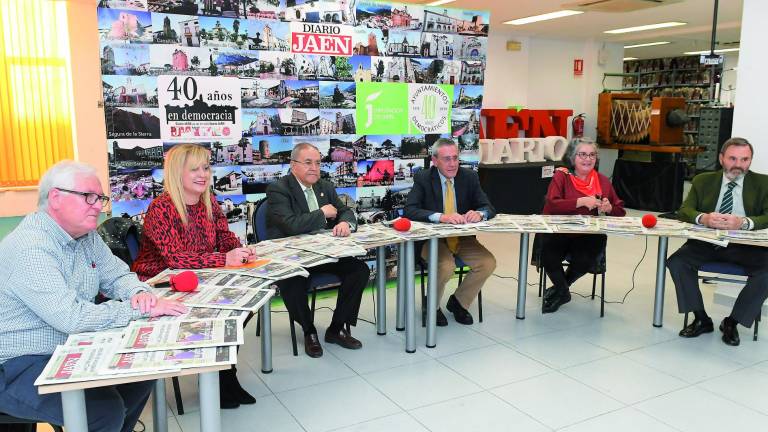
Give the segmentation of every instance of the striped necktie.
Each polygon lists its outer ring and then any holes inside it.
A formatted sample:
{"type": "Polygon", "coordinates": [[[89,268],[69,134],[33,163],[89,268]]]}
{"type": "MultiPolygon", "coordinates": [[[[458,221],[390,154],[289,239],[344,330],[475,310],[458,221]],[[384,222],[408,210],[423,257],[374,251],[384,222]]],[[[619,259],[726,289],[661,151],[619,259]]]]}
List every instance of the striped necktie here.
{"type": "Polygon", "coordinates": [[[723,196],[722,202],[719,209],[719,213],[724,214],[730,214],[733,209],[733,190],[737,184],[735,181],[732,181],[727,184],[728,189],[725,192],[723,196]]]}

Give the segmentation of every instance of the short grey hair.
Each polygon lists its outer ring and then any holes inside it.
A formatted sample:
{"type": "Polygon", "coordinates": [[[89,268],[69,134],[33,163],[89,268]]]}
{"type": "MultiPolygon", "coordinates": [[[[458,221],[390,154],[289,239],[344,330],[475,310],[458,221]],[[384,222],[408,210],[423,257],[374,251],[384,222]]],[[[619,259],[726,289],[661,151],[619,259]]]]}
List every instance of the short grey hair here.
{"type": "Polygon", "coordinates": [[[319,153],[322,158],[322,154],[318,148],[312,144],[307,142],[302,142],[293,147],[290,156],[291,160],[297,161],[299,153],[304,150],[309,148],[313,149],[319,153]]]}
{"type": "Polygon", "coordinates": [[[568,165],[569,169],[573,169],[575,165],[575,160],[577,151],[580,145],[590,145],[594,148],[596,155],[596,164],[599,159],[599,148],[597,144],[593,139],[589,138],[575,138],[570,141],[562,159],[562,161],[568,165]]]}
{"type": "Polygon", "coordinates": [[[747,139],[739,137],[733,137],[725,141],[720,150],[720,154],[724,154],[727,149],[732,146],[748,146],[752,155],[754,154],[754,150],[752,145],[747,139]]]}
{"type": "Polygon", "coordinates": [[[456,146],[458,152],[458,144],[450,138],[440,138],[434,142],[430,149],[430,155],[436,157],[440,148],[450,146],[456,146]]]}
{"type": "Polygon", "coordinates": [[[98,174],[95,168],[87,164],[70,160],[64,160],[55,164],[44,173],[39,182],[38,188],[39,192],[38,203],[38,210],[42,211],[47,210],[48,204],[48,196],[51,189],[56,188],[74,189],[76,181],[78,176],[93,176],[97,178],[98,174]]]}

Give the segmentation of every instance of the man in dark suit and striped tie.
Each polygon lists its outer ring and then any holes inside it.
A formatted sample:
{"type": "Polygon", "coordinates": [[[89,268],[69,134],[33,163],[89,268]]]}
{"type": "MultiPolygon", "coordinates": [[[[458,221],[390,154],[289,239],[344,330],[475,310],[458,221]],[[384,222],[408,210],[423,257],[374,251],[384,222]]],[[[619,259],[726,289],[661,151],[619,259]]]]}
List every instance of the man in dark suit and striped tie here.
{"type": "MultiPolygon", "coordinates": [[[[726,262],[736,264],[744,268],[748,275],[747,283],[738,296],[730,315],[721,321],[722,340],[729,345],[738,345],[740,341],[736,325],[740,324],[751,327],[768,295],[768,248],[737,244],[722,247],[696,240],[689,240],[666,261],[675,285],[680,313],[694,312],[695,320],[679,332],[680,336],[689,338],[714,331],[713,321],[706,313],[698,283],[698,269],[706,262],[726,262]]],[[[752,230],[768,228],[768,176],[749,171],[754,147],[744,138],[731,138],[723,144],[719,157],[722,170],[698,175],[692,180],[692,188],[678,212],[678,217],[683,221],[722,230],[752,230]]]]}

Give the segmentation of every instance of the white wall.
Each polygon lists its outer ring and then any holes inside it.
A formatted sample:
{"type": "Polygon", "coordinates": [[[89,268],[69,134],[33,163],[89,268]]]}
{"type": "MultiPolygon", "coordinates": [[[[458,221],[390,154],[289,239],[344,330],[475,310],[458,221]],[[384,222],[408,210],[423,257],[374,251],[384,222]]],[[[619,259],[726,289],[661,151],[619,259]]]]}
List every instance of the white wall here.
{"type": "MultiPolygon", "coordinates": [[[[622,72],[623,44],[606,44],[592,40],[568,40],[527,37],[519,37],[491,30],[488,43],[488,59],[486,72],[483,104],[483,108],[504,108],[518,104],[533,109],[572,109],[575,114],[586,113],[585,136],[596,138],[597,97],[603,88],[602,80],[604,72],[622,72]],[[584,75],[573,76],[573,59],[584,59],[584,75]],[[522,42],[522,51],[506,51],[506,43],[509,39],[522,42]],[[606,51],[606,64],[598,65],[598,53],[601,48],[606,51]]],[[[617,151],[602,150],[600,170],[607,175],[611,175],[617,151]]],[[[621,78],[608,78],[605,83],[608,88],[615,88],[621,85],[621,78]]]]}
{"type": "Polygon", "coordinates": [[[755,154],[753,158],[752,170],[763,173],[768,173],[768,138],[765,133],[766,101],[768,97],[768,86],[766,82],[765,72],[768,68],[768,58],[764,54],[765,32],[765,24],[768,20],[768,2],[764,0],[744,0],[740,44],[739,64],[737,74],[738,85],[736,91],[736,100],[734,114],[733,135],[748,138],[755,148],[755,154]]]}

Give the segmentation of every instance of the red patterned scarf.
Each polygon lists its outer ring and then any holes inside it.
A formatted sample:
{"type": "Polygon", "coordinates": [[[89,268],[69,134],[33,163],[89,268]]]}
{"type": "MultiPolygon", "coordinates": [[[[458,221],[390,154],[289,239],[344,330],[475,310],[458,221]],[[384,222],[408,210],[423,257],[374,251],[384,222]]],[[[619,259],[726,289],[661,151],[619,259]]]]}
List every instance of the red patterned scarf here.
{"type": "Polygon", "coordinates": [[[597,171],[593,168],[587,176],[586,180],[581,179],[564,167],[556,168],[567,175],[575,189],[586,196],[602,197],[602,191],[597,171]]]}

